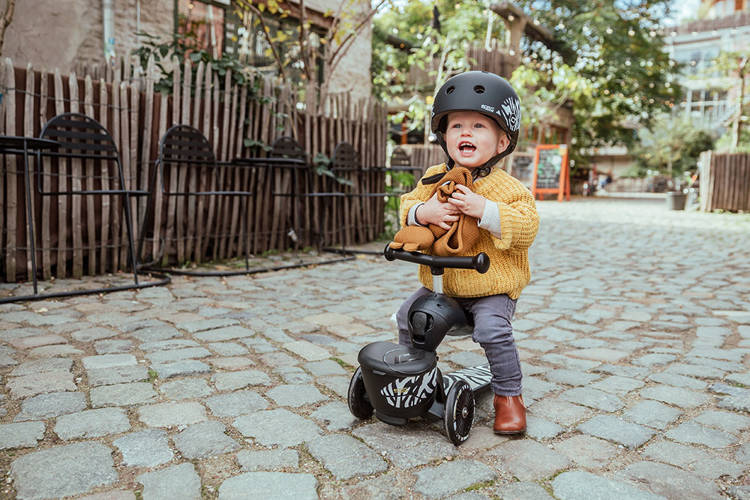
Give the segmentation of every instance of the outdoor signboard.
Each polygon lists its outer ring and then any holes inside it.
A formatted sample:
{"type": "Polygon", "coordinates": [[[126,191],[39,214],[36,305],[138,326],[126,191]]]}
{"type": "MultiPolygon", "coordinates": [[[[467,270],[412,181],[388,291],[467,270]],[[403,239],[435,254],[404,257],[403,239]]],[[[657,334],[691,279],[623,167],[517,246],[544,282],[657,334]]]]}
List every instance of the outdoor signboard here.
{"type": "Polygon", "coordinates": [[[532,189],[533,175],[533,170],[534,156],[533,152],[525,153],[516,152],[512,155],[510,174],[530,190],[532,189]]]}
{"type": "Polygon", "coordinates": [[[537,198],[541,199],[543,194],[557,194],[558,201],[562,201],[564,197],[568,200],[570,199],[570,181],[568,161],[568,149],[566,144],[555,144],[551,145],[545,144],[536,146],[534,158],[532,187],[531,190],[533,195],[537,198]]]}

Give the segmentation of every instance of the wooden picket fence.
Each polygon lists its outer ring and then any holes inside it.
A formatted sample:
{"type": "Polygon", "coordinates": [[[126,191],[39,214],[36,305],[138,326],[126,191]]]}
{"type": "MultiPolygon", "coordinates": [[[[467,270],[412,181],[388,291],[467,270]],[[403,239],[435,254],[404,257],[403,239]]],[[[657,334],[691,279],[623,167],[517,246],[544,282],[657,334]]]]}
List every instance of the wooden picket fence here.
{"type": "Polygon", "coordinates": [[[700,206],[702,211],[726,210],[750,212],[750,153],[720,154],[713,152],[706,152],[701,155],[700,162],[700,206]]]}
{"type": "MultiPolygon", "coordinates": [[[[260,83],[260,95],[253,98],[254,82],[243,85],[234,84],[228,71],[222,79],[209,65],[176,64],[171,95],[155,92],[156,70],[152,60],[145,69],[121,60],[115,67],[80,67],[84,75],[40,72],[31,66],[17,68],[9,58],[0,64],[0,135],[38,137],[47,120],[64,112],[81,112],[100,122],[112,134],[121,159],[127,189],[151,191],[161,212],[177,209],[162,199],[158,188],[150,185],[160,139],[171,125],[184,124],[198,128],[209,141],[218,161],[265,155],[259,147],[244,145],[251,141],[270,145],[281,136],[291,136],[301,144],[311,161],[318,152],[330,157],[338,143],[349,142],[358,153],[362,168],[385,165],[387,130],[385,107],[375,101],[353,102],[345,95],[335,95],[319,106],[312,91],[308,89],[306,102],[298,104],[289,89],[266,77],[260,83]]],[[[91,215],[91,204],[67,195],[41,197],[32,189],[32,205],[37,237],[37,263],[44,280],[127,269],[127,243],[119,198],[103,196],[94,219],[91,215]],[[95,244],[83,246],[80,237],[93,222],[106,228],[95,244]]],[[[291,210],[289,202],[271,195],[271,189],[260,189],[264,194],[241,206],[239,199],[227,199],[217,210],[215,220],[221,221],[220,236],[226,240],[198,259],[226,259],[273,249],[289,248],[287,217],[277,217],[278,210],[291,210]],[[237,221],[240,206],[247,212],[249,236],[237,221]]],[[[0,281],[10,282],[31,278],[31,269],[22,158],[4,154],[0,161],[0,281]]],[[[346,207],[339,211],[340,220],[327,220],[327,200],[311,198],[305,202],[307,228],[303,228],[297,246],[314,244],[315,233],[329,245],[360,243],[373,240],[384,230],[382,198],[362,198],[357,226],[339,230],[346,207]],[[325,224],[318,224],[314,217],[325,219],[325,224]]],[[[140,235],[142,224],[149,224],[147,233],[159,234],[161,217],[145,221],[147,197],[131,198],[135,236],[140,235]]],[[[177,262],[177,245],[161,238],[147,242],[146,254],[172,264],[177,262]]],[[[257,174],[255,182],[289,189],[289,173],[274,171],[275,178],[257,174]]],[[[361,192],[382,190],[381,176],[362,175],[363,185],[354,187],[361,192]]],[[[317,176],[308,190],[332,189],[317,176]]],[[[195,235],[183,230],[182,238],[195,239],[195,235]]]]}

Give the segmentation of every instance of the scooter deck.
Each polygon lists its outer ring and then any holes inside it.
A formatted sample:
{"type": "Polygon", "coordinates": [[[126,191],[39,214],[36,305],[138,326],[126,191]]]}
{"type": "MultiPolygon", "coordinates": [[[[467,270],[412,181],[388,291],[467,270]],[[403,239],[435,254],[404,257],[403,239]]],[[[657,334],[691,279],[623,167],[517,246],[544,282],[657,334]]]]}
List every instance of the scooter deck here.
{"type": "Polygon", "coordinates": [[[480,391],[490,386],[492,375],[488,364],[469,367],[456,371],[442,374],[444,391],[447,394],[454,383],[459,380],[466,381],[470,386],[473,392],[480,391]]]}

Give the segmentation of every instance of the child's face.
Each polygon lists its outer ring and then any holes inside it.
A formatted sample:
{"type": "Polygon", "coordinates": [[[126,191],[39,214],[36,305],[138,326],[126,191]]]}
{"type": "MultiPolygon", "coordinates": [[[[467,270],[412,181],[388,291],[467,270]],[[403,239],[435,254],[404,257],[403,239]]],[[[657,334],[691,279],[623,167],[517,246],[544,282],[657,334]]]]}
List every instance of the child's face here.
{"type": "Polygon", "coordinates": [[[481,166],[497,154],[502,153],[507,147],[509,143],[508,137],[500,128],[495,121],[481,113],[473,111],[458,111],[449,114],[445,136],[448,154],[457,164],[470,169],[481,166]]]}

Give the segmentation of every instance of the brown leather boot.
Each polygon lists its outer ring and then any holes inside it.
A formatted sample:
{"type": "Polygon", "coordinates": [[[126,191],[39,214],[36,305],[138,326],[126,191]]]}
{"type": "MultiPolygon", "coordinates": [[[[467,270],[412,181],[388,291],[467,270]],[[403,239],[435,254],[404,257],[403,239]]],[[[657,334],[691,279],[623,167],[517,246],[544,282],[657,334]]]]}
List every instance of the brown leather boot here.
{"type": "Polygon", "coordinates": [[[526,428],[526,409],[521,395],[515,396],[505,396],[495,395],[493,403],[496,415],[495,417],[493,429],[496,434],[506,435],[521,434],[525,432],[526,428]]]}

